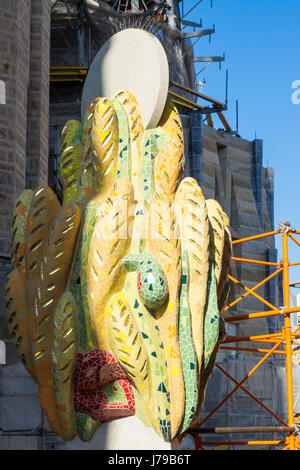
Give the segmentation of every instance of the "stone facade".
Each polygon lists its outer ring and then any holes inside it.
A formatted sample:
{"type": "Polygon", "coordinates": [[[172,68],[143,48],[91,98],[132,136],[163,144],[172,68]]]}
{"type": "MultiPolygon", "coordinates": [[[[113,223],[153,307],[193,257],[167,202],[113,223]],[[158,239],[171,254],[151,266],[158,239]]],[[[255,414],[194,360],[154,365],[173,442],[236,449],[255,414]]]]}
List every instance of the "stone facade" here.
{"type": "Polygon", "coordinates": [[[5,85],[5,96],[0,105],[0,150],[1,154],[0,167],[0,199],[2,208],[0,218],[0,253],[7,255],[9,251],[9,229],[11,222],[12,208],[15,198],[25,187],[30,188],[47,184],[48,170],[48,149],[49,61],[50,8],[48,0],[13,0],[9,2],[2,0],[0,4],[0,79],[5,85]]]}
{"type": "Polygon", "coordinates": [[[27,149],[26,172],[26,188],[34,188],[48,183],[48,146],[49,124],[49,70],[50,52],[49,48],[50,36],[50,6],[49,1],[31,0],[31,18],[30,41],[30,74],[28,99],[27,149]]]}
{"type": "Polygon", "coordinates": [[[0,4],[0,39],[1,43],[0,66],[0,79],[5,83],[5,102],[1,104],[0,123],[1,140],[0,183],[1,216],[0,223],[0,252],[9,254],[9,230],[11,219],[11,212],[14,200],[25,187],[26,181],[26,156],[27,134],[27,114],[30,56],[30,1],[24,0],[20,2],[15,1],[9,2],[3,0],[0,4]]]}
{"type": "MultiPolygon", "coordinates": [[[[10,429],[35,428],[40,426],[43,420],[39,404],[36,385],[28,375],[16,356],[15,349],[9,338],[5,317],[4,292],[5,277],[10,270],[9,256],[10,248],[10,229],[12,218],[12,211],[15,199],[24,189],[47,184],[48,180],[49,73],[50,4],[48,0],[0,0],[0,82],[1,86],[0,115],[0,259],[0,339],[5,341],[6,349],[6,365],[1,365],[0,376],[1,429],[10,429]],[[30,410],[26,416],[29,421],[24,420],[25,409],[30,410]]],[[[0,438],[0,448],[35,448],[41,441],[35,437],[15,436],[0,438]]]]}

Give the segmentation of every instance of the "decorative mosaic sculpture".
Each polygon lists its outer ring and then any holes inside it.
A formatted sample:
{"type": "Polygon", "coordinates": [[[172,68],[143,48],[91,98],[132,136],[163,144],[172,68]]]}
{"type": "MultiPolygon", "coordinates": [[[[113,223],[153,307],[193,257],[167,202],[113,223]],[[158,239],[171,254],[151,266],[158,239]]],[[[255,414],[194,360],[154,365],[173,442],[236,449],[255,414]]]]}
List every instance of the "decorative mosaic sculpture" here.
{"type": "Polygon", "coordinates": [[[89,440],[99,425],[109,420],[136,415],[167,441],[181,435],[189,428],[197,424],[207,382],[212,371],[224,328],[220,314],[228,293],[226,281],[231,255],[231,241],[228,220],[220,205],[215,200],[205,200],[201,189],[193,178],[182,179],[184,160],[183,132],[179,114],[171,100],[167,101],[160,123],[155,129],[144,129],[137,101],[129,91],[119,91],[111,98],[97,98],[89,105],[83,123],[74,120],[68,121],[62,133],[60,175],[63,187],[62,206],[50,187],[24,191],[16,200],[12,230],[12,271],[7,278],[6,299],[8,326],[21,360],[38,385],[41,405],[53,430],[66,441],[78,436],[83,440],[89,440]]]}

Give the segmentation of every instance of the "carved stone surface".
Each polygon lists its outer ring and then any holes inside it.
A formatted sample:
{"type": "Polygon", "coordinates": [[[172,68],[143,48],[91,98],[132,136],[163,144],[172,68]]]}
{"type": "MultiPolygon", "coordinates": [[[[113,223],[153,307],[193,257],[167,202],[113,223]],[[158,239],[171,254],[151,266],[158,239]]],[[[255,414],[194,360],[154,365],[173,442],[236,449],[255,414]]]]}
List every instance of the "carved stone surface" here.
{"type": "Polygon", "coordinates": [[[122,89],[130,90],[139,102],[142,117],[145,128],[153,128],[157,126],[164,108],[167,97],[169,82],[169,72],[168,61],[163,46],[156,37],[144,30],[130,28],[113,35],[102,47],[96,55],[87,75],[83,91],[81,107],[82,120],[87,106],[97,96],[111,97],[117,90],[122,89]]]}

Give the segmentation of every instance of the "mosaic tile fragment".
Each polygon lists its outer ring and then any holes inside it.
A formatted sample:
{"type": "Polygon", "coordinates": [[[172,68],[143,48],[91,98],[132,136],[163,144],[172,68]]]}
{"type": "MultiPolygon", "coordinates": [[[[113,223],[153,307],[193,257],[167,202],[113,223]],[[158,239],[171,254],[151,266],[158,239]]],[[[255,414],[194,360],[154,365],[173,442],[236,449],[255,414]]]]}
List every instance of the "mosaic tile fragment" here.
{"type": "Polygon", "coordinates": [[[170,386],[171,406],[171,419],[172,437],[175,437],[179,430],[184,414],[184,388],[178,337],[179,298],[179,294],[181,279],[181,247],[177,222],[174,209],[171,203],[170,199],[164,199],[156,192],[153,197],[148,216],[148,237],[146,243],[147,250],[156,258],[162,267],[167,279],[169,292],[169,298],[167,304],[159,309],[156,315],[157,323],[162,335],[164,347],[166,355],[170,386]]]}
{"type": "Polygon", "coordinates": [[[67,287],[70,278],[73,261],[76,250],[76,243],[80,225],[81,215],[79,208],[75,205],[68,205],[61,208],[56,217],[50,232],[48,240],[43,252],[43,256],[41,264],[41,274],[38,281],[37,307],[35,321],[35,339],[33,343],[34,361],[34,366],[39,388],[39,395],[41,404],[49,422],[59,435],[63,437],[63,431],[60,423],[56,401],[53,377],[51,371],[51,352],[53,337],[52,338],[53,326],[52,321],[56,306],[67,287]]]}
{"type": "Polygon", "coordinates": [[[16,347],[17,353],[23,364],[34,380],[36,380],[35,372],[33,364],[33,356],[31,339],[30,318],[26,300],[26,272],[23,265],[18,265],[8,276],[6,280],[5,287],[6,316],[9,333],[16,347]]]}
{"type": "Polygon", "coordinates": [[[179,325],[179,342],[183,373],[185,392],[185,403],[184,418],[180,429],[180,433],[184,433],[190,426],[193,420],[197,408],[198,394],[198,368],[196,352],[192,337],[190,310],[188,298],[189,286],[189,271],[188,254],[185,249],[182,253],[182,272],[181,283],[180,302],[179,325]]]}
{"type": "Polygon", "coordinates": [[[75,201],[78,190],[78,182],[80,169],[81,151],[81,141],[82,133],[81,122],[74,120],[70,120],[65,125],[62,131],[61,142],[61,154],[59,167],[59,171],[63,189],[63,205],[75,201]]]}
{"type": "Polygon", "coordinates": [[[65,440],[72,440],[77,434],[76,428],[75,413],[73,403],[73,376],[76,359],[77,348],[76,345],[77,341],[76,320],[76,305],[73,297],[70,291],[66,291],[61,297],[57,305],[53,318],[53,340],[51,350],[51,368],[54,385],[57,407],[61,426],[63,434],[65,440]]]}
{"type": "Polygon", "coordinates": [[[211,232],[210,235],[210,246],[211,258],[213,259],[214,263],[215,274],[217,283],[219,283],[222,267],[222,261],[224,248],[225,228],[224,229],[223,213],[222,209],[220,205],[217,201],[210,199],[206,200],[206,204],[209,222],[211,232]]]}
{"type": "Polygon", "coordinates": [[[14,269],[21,264],[25,266],[25,243],[26,227],[27,217],[34,193],[32,190],[24,190],[17,198],[15,201],[15,205],[12,217],[11,238],[11,261],[12,269],[14,269]]]}
{"type": "Polygon", "coordinates": [[[205,201],[201,189],[191,177],[181,181],[184,163],[183,132],[178,111],[171,100],[167,101],[163,115],[157,128],[144,130],[138,102],[128,90],[118,90],[112,98],[97,98],[89,104],[83,123],[73,120],[68,121],[62,133],[62,156],[60,170],[63,187],[63,210],[50,188],[39,188],[34,192],[27,190],[20,195],[16,203],[13,225],[12,256],[14,269],[8,278],[6,290],[7,314],[12,338],[22,361],[39,385],[40,400],[51,427],[64,439],[71,439],[77,434],[83,440],[90,440],[101,423],[135,414],[148,426],[152,426],[163,439],[169,441],[197,422],[209,377],[213,369],[219,345],[224,335],[224,325],[218,309],[225,305],[228,292],[227,277],[231,255],[231,239],[228,218],[216,201],[205,201]]]}

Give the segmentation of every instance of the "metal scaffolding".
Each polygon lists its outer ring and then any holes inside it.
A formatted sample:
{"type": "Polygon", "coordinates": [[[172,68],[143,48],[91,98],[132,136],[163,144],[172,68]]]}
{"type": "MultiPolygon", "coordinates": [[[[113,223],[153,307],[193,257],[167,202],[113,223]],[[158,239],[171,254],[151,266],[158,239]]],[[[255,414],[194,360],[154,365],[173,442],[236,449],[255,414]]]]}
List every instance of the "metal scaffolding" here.
{"type": "Polygon", "coordinates": [[[294,415],[292,359],[299,352],[293,349],[293,343],[300,339],[299,326],[293,330],[291,319],[291,315],[300,312],[300,306],[290,307],[290,268],[300,265],[300,261],[290,262],[289,257],[289,243],[293,243],[300,247],[300,242],[297,238],[300,232],[290,227],[289,223],[281,223],[278,230],[232,241],[234,246],[267,237],[281,237],[283,259],[277,263],[244,258],[232,257],[232,263],[251,263],[272,266],[275,271],[253,287],[249,288],[229,273],[228,278],[231,283],[238,284],[245,292],[226,306],[223,310],[222,314],[226,324],[279,315],[283,317],[283,327],[276,332],[261,335],[243,336],[227,336],[220,347],[220,350],[250,352],[264,355],[242,380],[238,381],[216,362],[216,368],[235,384],[233,388],[207,416],[200,422],[198,427],[188,431],[194,438],[196,450],[206,450],[205,447],[227,446],[228,450],[232,446],[277,446],[282,450],[300,450],[300,443],[298,437],[300,418],[294,415]],[[270,409],[244,386],[245,382],[260,368],[273,353],[285,358],[287,403],[286,407],[287,421],[270,409]],[[275,419],[280,424],[277,426],[251,427],[205,428],[205,424],[238,390],[242,390],[275,419]],[[279,307],[272,304],[262,296],[257,294],[257,289],[265,284],[282,272],[283,301],[284,305],[279,307]],[[235,434],[252,433],[254,437],[258,433],[267,433],[271,435],[275,433],[285,433],[285,438],[279,439],[261,440],[257,439],[249,440],[233,440],[229,438],[217,441],[204,439],[202,436],[206,434],[213,435],[235,434]],[[253,312],[249,314],[228,316],[228,313],[232,307],[249,295],[252,295],[262,303],[268,310],[253,312]],[[238,342],[248,343],[249,347],[236,347],[229,344],[238,342]],[[262,348],[257,346],[260,342],[268,345],[262,348]]]}

